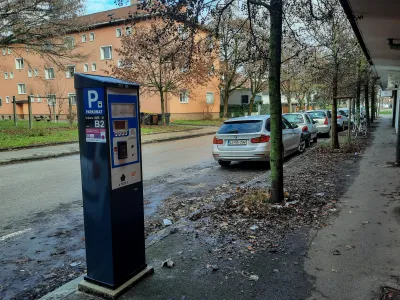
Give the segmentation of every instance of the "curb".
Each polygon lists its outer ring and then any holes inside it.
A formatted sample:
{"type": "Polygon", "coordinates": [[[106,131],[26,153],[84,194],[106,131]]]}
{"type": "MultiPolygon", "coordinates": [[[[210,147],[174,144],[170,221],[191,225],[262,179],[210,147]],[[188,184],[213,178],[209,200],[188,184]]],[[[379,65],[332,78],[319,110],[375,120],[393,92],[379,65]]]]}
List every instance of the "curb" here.
{"type": "MultiPolygon", "coordinates": [[[[79,149],[78,151],[73,151],[65,153],[51,154],[39,156],[26,157],[20,158],[14,158],[7,161],[0,161],[0,166],[20,163],[34,161],[42,160],[61,157],[79,154],[80,153],[79,149]]],[[[210,131],[208,132],[200,133],[191,135],[174,137],[164,139],[154,140],[153,140],[142,142],[142,145],[148,144],[152,144],[166,142],[193,138],[215,134],[215,131],[210,131]]],[[[66,144],[76,144],[74,143],[63,143],[66,144]]],[[[39,148],[37,147],[31,147],[34,148],[39,148]]]]}

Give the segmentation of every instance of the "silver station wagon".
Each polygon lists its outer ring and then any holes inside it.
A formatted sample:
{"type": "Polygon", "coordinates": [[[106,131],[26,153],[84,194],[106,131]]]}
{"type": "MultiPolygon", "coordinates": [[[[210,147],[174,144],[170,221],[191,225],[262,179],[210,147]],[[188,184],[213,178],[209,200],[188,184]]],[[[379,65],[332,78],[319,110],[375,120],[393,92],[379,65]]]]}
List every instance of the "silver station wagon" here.
{"type": "MultiPolygon", "coordinates": [[[[269,161],[270,147],[270,115],[264,115],[262,116],[256,116],[235,118],[225,121],[218,131],[214,138],[212,151],[214,159],[222,166],[226,167],[230,165],[232,161],[269,161]]],[[[302,152],[305,150],[305,140],[300,129],[295,124],[294,126],[284,118],[282,118],[282,131],[284,154],[286,156],[297,151],[302,152]]]]}

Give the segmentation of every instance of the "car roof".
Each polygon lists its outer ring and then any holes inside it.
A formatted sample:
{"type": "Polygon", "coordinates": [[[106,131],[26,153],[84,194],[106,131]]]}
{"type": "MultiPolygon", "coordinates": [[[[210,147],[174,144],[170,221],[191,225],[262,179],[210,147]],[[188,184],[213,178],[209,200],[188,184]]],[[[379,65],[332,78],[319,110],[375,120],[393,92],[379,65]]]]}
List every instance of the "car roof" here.
{"type": "Polygon", "coordinates": [[[261,115],[257,116],[252,116],[238,117],[229,119],[224,122],[228,122],[243,121],[251,121],[249,120],[257,121],[261,121],[266,120],[270,118],[270,115],[261,115]]]}

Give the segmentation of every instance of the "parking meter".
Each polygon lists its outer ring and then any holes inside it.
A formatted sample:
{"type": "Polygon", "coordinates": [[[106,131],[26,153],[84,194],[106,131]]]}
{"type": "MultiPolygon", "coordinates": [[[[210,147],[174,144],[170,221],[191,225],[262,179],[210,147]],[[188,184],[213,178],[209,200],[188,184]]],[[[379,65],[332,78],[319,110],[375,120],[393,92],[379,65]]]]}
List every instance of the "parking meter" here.
{"type": "Polygon", "coordinates": [[[120,80],[110,77],[74,73],[77,102],[83,202],[87,269],[86,280],[99,285],[114,289],[118,287],[139,273],[146,269],[144,227],[143,194],[140,129],[139,88],[137,84],[120,80]]]}

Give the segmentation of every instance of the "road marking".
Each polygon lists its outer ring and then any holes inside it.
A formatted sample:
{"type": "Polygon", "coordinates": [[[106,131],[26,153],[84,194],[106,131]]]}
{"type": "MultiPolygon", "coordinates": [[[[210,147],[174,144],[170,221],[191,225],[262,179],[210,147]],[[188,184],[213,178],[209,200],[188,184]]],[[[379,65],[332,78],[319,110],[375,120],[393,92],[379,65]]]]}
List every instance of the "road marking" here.
{"type": "Polygon", "coordinates": [[[0,241],[3,241],[10,238],[23,234],[30,231],[31,229],[32,231],[32,228],[29,228],[19,231],[0,237],[0,241]]]}

